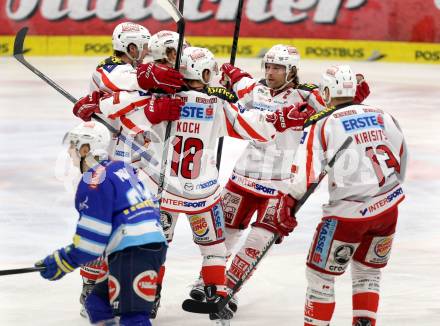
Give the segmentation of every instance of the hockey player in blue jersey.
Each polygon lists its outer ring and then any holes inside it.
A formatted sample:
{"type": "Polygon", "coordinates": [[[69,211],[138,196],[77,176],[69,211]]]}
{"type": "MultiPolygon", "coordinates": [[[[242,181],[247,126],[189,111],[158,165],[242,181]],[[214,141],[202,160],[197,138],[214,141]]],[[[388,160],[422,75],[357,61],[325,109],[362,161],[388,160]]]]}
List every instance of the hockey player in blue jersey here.
{"type": "Polygon", "coordinates": [[[75,206],[80,215],[73,241],[70,245],[60,249],[35,264],[46,268],[40,272],[42,277],[51,280],[57,280],[82,265],[104,255],[107,267],[91,293],[86,300],[86,307],[91,323],[103,325],[117,325],[115,316],[120,316],[119,325],[150,326],[149,315],[155,297],[158,272],[165,259],[167,244],[160,222],[158,202],[138,179],[135,172],[131,166],[122,162],[108,160],[107,148],[110,140],[109,134],[105,127],[95,122],[86,122],[71,130],[64,139],[70,145],[69,154],[83,174],[76,193],[75,206]]]}

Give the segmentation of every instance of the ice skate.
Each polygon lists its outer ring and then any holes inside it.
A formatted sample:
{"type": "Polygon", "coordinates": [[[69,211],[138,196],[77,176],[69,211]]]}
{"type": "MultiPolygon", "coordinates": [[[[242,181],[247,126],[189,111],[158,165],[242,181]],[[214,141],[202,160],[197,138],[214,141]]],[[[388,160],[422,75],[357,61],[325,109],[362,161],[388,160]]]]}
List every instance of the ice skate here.
{"type": "Polygon", "coordinates": [[[201,301],[202,302],[206,300],[206,296],[204,290],[204,282],[201,276],[198,277],[193,284],[189,294],[191,298],[197,301],[201,301]]]}

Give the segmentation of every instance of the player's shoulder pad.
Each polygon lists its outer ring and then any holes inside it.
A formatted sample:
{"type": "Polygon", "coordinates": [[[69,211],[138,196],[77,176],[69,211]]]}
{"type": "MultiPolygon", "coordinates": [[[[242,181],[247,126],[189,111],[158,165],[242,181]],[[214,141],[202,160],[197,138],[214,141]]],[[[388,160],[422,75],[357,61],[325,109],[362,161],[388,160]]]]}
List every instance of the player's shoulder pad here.
{"type": "Polygon", "coordinates": [[[299,84],[297,88],[301,90],[303,90],[311,92],[317,89],[319,89],[319,86],[315,84],[310,83],[306,83],[304,84],[299,84]]]}
{"type": "Polygon", "coordinates": [[[213,96],[215,96],[230,103],[234,103],[238,101],[238,98],[236,94],[223,87],[208,87],[204,90],[206,90],[206,94],[213,96]]]}
{"type": "Polygon", "coordinates": [[[113,55],[103,60],[98,64],[97,68],[100,68],[109,65],[122,65],[126,64],[120,59],[122,58],[113,55]]]}
{"type": "Polygon", "coordinates": [[[330,107],[318,112],[307,119],[304,124],[303,128],[306,128],[327,117],[333,113],[338,110],[346,107],[352,105],[352,103],[346,103],[339,105],[330,107]]]}

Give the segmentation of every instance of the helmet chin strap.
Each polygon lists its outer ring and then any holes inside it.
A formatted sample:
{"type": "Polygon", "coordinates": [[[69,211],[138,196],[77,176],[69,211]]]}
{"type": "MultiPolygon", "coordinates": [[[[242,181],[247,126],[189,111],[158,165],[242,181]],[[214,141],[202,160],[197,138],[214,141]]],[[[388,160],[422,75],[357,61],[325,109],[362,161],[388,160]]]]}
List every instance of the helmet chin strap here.
{"type": "Polygon", "coordinates": [[[281,86],[277,88],[273,88],[272,90],[277,91],[283,90],[285,87],[293,81],[293,78],[289,80],[287,80],[287,76],[286,75],[285,82],[282,86],[281,86]]]}
{"type": "Polygon", "coordinates": [[[330,106],[330,104],[332,100],[330,96],[329,97],[329,98],[325,100],[325,104],[328,106],[330,106]]]}
{"type": "Polygon", "coordinates": [[[137,45],[136,46],[138,50],[138,54],[137,58],[132,57],[128,52],[128,47],[127,50],[125,53],[130,60],[132,60],[134,65],[136,66],[138,63],[141,57],[142,53],[142,52],[137,45]]]}

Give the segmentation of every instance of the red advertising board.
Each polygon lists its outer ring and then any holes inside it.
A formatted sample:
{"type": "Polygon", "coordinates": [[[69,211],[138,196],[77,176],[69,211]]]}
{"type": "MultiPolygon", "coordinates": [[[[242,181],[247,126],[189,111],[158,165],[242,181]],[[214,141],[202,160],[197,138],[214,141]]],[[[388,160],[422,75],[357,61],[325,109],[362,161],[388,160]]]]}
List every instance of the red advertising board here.
{"type": "MultiPolygon", "coordinates": [[[[241,36],[249,37],[304,38],[317,38],[427,42],[440,42],[440,0],[252,0],[245,0],[241,32],[241,36]]],[[[18,29],[24,26],[31,27],[30,34],[39,35],[109,35],[118,22],[130,20],[143,24],[153,32],[163,29],[175,29],[175,25],[166,14],[153,1],[137,0],[0,0],[0,35],[14,35],[18,29]]],[[[238,0],[192,0],[185,3],[185,16],[187,20],[187,34],[195,36],[232,36],[238,0]]]]}

